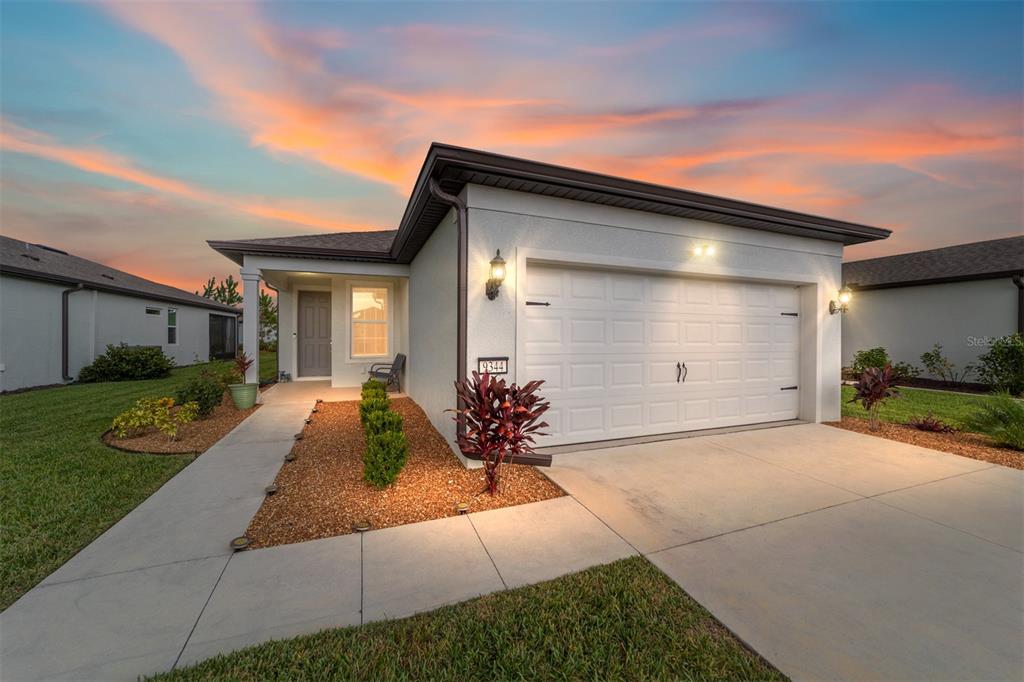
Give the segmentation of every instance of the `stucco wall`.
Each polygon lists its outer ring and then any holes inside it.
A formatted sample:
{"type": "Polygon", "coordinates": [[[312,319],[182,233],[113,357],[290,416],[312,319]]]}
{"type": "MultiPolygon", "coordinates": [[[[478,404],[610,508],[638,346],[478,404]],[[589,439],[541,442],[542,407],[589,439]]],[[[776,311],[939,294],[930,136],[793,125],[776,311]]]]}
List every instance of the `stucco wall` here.
{"type": "Polygon", "coordinates": [[[455,406],[453,383],[456,377],[457,351],[457,230],[453,212],[449,212],[411,264],[408,292],[409,308],[409,343],[412,350],[408,363],[408,393],[423,409],[431,422],[452,446],[454,452],[459,453],[455,441],[455,426],[450,414],[443,411],[455,406]]]}
{"type": "Polygon", "coordinates": [[[943,347],[943,353],[959,367],[976,363],[979,356],[987,350],[985,340],[1014,333],[1017,325],[1017,289],[1010,278],[861,291],[855,292],[849,311],[843,316],[842,343],[844,365],[849,365],[856,351],[880,346],[884,347],[893,361],[910,363],[924,369],[919,357],[939,342],[943,347]]]}
{"type": "Polygon", "coordinates": [[[479,186],[468,185],[466,195],[469,208],[469,318],[467,360],[471,370],[480,356],[509,356],[509,376],[521,381],[528,378],[516,376],[517,279],[529,258],[568,263],[637,268],[701,276],[740,278],[793,283],[801,286],[801,418],[816,421],[839,418],[840,347],[841,335],[840,319],[827,313],[828,300],[837,291],[841,277],[841,245],[833,242],[765,232],[479,186]],[[506,278],[497,301],[489,301],[483,293],[490,263],[498,248],[508,263],[506,278]],[[712,257],[695,258],[691,253],[694,245],[713,242],[717,253],[712,257]]]}
{"type": "MultiPolygon", "coordinates": [[[[69,373],[73,376],[105,350],[106,344],[157,345],[180,366],[207,360],[209,351],[209,315],[215,312],[202,308],[88,290],[72,293],[69,299],[69,373]],[[178,344],[167,345],[167,310],[170,306],[178,310],[178,344]],[[160,309],[160,315],[145,315],[146,307],[160,309]]],[[[13,390],[27,387],[61,383],[61,293],[66,287],[39,281],[12,277],[0,277],[0,364],[4,365],[0,377],[0,390],[13,390]]]]}

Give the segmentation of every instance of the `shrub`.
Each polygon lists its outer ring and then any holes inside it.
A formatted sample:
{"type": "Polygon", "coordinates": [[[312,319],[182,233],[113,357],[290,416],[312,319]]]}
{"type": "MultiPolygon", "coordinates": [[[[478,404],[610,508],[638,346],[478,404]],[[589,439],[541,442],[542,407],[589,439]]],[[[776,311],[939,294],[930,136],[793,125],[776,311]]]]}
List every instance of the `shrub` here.
{"type": "Polygon", "coordinates": [[[370,414],[381,411],[388,411],[390,402],[387,396],[375,396],[371,395],[363,399],[360,403],[359,407],[360,421],[365,426],[370,414]]]}
{"type": "Polygon", "coordinates": [[[941,433],[947,433],[952,432],[956,429],[935,417],[930,411],[927,416],[911,418],[907,423],[907,425],[922,431],[941,433]]]}
{"type": "Polygon", "coordinates": [[[965,421],[968,428],[985,434],[992,438],[997,445],[1009,447],[1018,450],[1024,450],[1024,402],[1016,399],[1008,392],[1003,391],[991,395],[977,411],[967,417],[965,421]]]}
{"type": "Polygon", "coordinates": [[[917,378],[921,373],[920,368],[905,362],[898,362],[893,365],[893,370],[896,376],[901,379],[908,378],[917,378]]]}
{"type": "Polygon", "coordinates": [[[367,437],[387,432],[396,432],[401,433],[403,429],[403,419],[401,415],[390,410],[381,411],[380,410],[368,413],[365,422],[365,432],[367,437]]]}
{"type": "Polygon", "coordinates": [[[991,345],[988,351],[979,357],[980,365],[978,372],[981,381],[1001,391],[1007,391],[1018,396],[1024,394],[1024,337],[1019,333],[997,338],[991,345]]]}
{"type": "Polygon", "coordinates": [[[961,370],[957,370],[956,365],[942,354],[942,345],[936,343],[932,350],[922,354],[921,361],[928,373],[948,383],[957,384],[963,383],[967,377],[974,372],[974,366],[970,364],[966,365],[961,370]]]}
{"type": "Polygon", "coordinates": [[[386,396],[387,392],[386,387],[384,383],[374,379],[371,379],[362,384],[361,393],[361,398],[365,399],[369,396],[386,396]]]}
{"type": "Polygon", "coordinates": [[[112,429],[115,435],[120,438],[143,433],[147,428],[154,427],[172,440],[176,437],[179,426],[189,423],[195,420],[199,413],[198,405],[194,402],[186,402],[174,411],[175,401],[170,396],[160,398],[144,398],[137,401],[135,405],[121,413],[113,420],[112,429]]]}
{"type": "Polygon", "coordinates": [[[889,364],[882,368],[869,368],[864,371],[859,381],[854,384],[855,396],[848,402],[860,402],[869,415],[870,423],[870,428],[873,432],[878,429],[879,423],[878,411],[886,400],[893,397],[898,397],[899,393],[894,386],[896,376],[889,364]]]}
{"type": "Polygon", "coordinates": [[[159,347],[129,346],[122,344],[116,346],[111,344],[106,346],[105,354],[99,356],[89,365],[81,369],[78,379],[81,383],[154,379],[166,377],[175,366],[173,359],[167,357],[159,347]]]}
{"type": "Polygon", "coordinates": [[[225,386],[221,377],[204,369],[198,374],[187,380],[176,392],[175,399],[178,404],[193,402],[197,405],[199,417],[207,417],[222,402],[225,386]]]}
{"type": "Polygon", "coordinates": [[[383,487],[393,483],[404,466],[408,457],[408,445],[404,433],[393,431],[385,431],[381,433],[373,434],[366,432],[366,447],[364,455],[364,480],[373,485],[383,487]]]}
{"type": "Polygon", "coordinates": [[[856,376],[861,376],[866,369],[871,368],[882,368],[890,363],[886,350],[882,346],[870,349],[857,351],[854,355],[853,361],[851,368],[856,376]]]}
{"type": "Polygon", "coordinates": [[[455,383],[457,394],[463,406],[456,410],[455,420],[465,426],[465,433],[459,435],[458,442],[461,450],[465,456],[483,461],[488,490],[492,495],[497,493],[500,471],[503,462],[510,457],[533,452],[534,435],[545,435],[539,431],[549,424],[537,421],[550,405],[536,393],[544,381],[532,381],[521,387],[515,384],[510,385],[489,375],[473,372],[472,377],[455,383]]]}

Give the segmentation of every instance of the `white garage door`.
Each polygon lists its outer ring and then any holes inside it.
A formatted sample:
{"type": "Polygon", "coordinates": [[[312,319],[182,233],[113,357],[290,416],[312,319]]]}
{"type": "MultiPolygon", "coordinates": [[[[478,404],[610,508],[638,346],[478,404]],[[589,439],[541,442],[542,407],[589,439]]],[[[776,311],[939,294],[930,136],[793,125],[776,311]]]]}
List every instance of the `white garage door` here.
{"type": "Polygon", "coordinates": [[[521,379],[545,379],[542,393],[553,404],[548,416],[550,438],[541,439],[540,445],[554,445],[794,419],[798,412],[798,290],[793,286],[673,277],[530,264],[525,285],[525,342],[521,379]]]}

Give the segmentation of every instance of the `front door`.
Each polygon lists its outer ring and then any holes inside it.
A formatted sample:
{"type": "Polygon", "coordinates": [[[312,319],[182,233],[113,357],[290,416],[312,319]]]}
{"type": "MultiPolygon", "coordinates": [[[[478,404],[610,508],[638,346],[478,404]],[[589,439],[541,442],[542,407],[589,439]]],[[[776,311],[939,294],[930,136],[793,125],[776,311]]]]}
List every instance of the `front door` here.
{"type": "Polygon", "coordinates": [[[322,377],[331,375],[331,293],[325,292],[300,291],[299,296],[298,346],[298,377],[322,377]]]}

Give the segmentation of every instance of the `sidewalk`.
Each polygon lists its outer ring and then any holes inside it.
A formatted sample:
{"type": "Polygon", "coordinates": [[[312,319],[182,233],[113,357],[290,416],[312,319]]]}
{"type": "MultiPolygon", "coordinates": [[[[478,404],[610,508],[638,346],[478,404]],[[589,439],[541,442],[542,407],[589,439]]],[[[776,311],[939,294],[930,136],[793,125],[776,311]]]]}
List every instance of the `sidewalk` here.
{"type": "Polygon", "coordinates": [[[271,388],[259,410],[58,570],[0,614],[0,678],[5,680],[46,679],[133,679],[263,641],[388,618],[398,618],[509,587],[545,580],[633,554],[630,547],[571,497],[370,532],[231,554],[228,541],[244,532],[317,397],[327,400],[352,399],[322,382],[297,382],[271,388]]]}

